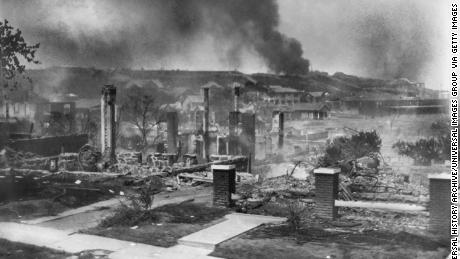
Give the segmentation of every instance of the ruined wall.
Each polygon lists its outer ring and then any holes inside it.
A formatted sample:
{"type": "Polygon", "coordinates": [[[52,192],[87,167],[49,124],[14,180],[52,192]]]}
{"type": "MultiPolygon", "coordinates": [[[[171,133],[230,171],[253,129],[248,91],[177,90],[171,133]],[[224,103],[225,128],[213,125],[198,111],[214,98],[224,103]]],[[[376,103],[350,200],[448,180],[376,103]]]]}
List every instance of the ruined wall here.
{"type": "Polygon", "coordinates": [[[88,142],[88,135],[84,134],[82,135],[61,136],[55,137],[51,137],[32,139],[19,140],[13,141],[7,144],[11,148],[15,150],[26,152],[30,152],[42,156],[51,156],[58,155],[62,152],[73,153],[79,152],[79,149],[88,142]]]}

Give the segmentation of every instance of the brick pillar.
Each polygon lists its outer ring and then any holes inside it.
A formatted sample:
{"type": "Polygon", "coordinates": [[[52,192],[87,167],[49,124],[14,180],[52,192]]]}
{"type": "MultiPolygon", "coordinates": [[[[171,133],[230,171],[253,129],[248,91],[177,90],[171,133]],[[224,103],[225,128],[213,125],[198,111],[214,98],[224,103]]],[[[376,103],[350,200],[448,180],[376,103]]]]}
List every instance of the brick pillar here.
{"type": "Polygon", "coordinates": [[[317,215],[323,218],[334,219],[338,216],[338,209],[335,205],[335,201],[338,197],[338,176],[341,169],[335,168],[319,168],[314,170],[315,180],[315,193],[316,211],[317,215]]]}
{"type": "Polygon", "coordinates": [[[173,154],[177,153],[177,145],[178,125],[178,115],[176,111],[170,111],[172,112],[167,112],[167,133],[168,149],[168,153],[173,153],[173,154]]]}
{"type": "Polygon", "coordinates": [[[235,185],[236,171],[234,165],[212,165],[211,169],[213,173],[213,184],[214,188],[213,193],[213,206],[220,206],[229,207],[233,205],[231,198],[231,193],[235,193],[235,185]]]}
{"type": "Polygon", "coordinates": [[[116,148],[116,116],[115,112],[116,92],[116,87],[113,85],[106,85],[102,88],[101,103],[101,147],[104,160],[108,163],[112,164],[116,162],[116,156],[115,152],[116,148]]]}
{"type": "Polygon", "coordinates": [[[450,239],[450,214],[451,209],[450,184],[450,174],[433,174],[428,176],[429,180],[429,193],[430,197],[429,204],[429,230],[434,233],[450,239]]]}

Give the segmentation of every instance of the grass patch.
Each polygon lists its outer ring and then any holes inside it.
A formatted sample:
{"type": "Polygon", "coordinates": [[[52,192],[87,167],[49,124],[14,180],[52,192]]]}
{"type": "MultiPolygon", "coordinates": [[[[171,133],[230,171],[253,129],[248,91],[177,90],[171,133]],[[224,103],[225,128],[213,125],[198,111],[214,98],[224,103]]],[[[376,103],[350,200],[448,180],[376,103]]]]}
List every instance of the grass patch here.
{"type": "Polygon", "coordinates": [[[299,229],[297,232],[293,232],[289,226],[285,225],[276,225],[272,226],[268,225],[257,228],[247,233],[247,238],[252,239],[278,238],[287,237],[295,239],[297,243],[318,242],[331,243],[335,243],[347,245],[359,244],[371,247],[372,246],[383,245],[395,247],[399,246],[416,248],[416,249],[424,251],[435,250],[446,245],[438,240],[428,237],[402,232],[394,233],[386,231],[364,231],[360,233],[358,232],[332,232],[316,227],[308,227],[299,229]]]}
{"type": "Polygon", "coordinates": [[[29,200],[25,201],[12,202],[5,205],[0,206],[0,221],[16,221],[33,218],[40,217],[49,216],[53,216],[66,210],[69,208],[57,202],[53,202],[49,200],[29,200]]]}
{"type": "Polygon", "coordinates": [[[148,210],[142,210],[125,205],[121,206],[114,215],[102,221],[99,226],[84,231],[84,233],[120,239],[135,242],[144,243],[157,246],[168,247],[175,245],[180,238],[208,227],[209,226],[215,224],[216,220],[220,219],[229,212],[228,209],[209,207],[204,204],[187,202],[189,203],[170,204],[148,210]]]}
{"type": "Polygon", "coordinates": [[[34,246],[16,242],[12,242],[4,239],[0,239],[0,258],[17,259],[60,259],[69,257],[71,254],[42,247],[34,246]]]}

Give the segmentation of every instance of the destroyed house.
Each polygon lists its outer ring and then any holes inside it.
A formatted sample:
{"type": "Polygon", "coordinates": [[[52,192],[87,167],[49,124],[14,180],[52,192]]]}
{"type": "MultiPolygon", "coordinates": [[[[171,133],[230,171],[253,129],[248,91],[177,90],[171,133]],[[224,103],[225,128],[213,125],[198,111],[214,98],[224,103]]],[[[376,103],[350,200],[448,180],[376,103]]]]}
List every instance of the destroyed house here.
{"type": "Polygon", "coordinates": [[[73,132],[75,128],[76,111],[76,107],[75,102],[45,102],[37,105],[35,116],[35,121],[42,124],[43,128],[48,128],[50,123],[62,124],[69,128],[70,131],[73,132]]]}

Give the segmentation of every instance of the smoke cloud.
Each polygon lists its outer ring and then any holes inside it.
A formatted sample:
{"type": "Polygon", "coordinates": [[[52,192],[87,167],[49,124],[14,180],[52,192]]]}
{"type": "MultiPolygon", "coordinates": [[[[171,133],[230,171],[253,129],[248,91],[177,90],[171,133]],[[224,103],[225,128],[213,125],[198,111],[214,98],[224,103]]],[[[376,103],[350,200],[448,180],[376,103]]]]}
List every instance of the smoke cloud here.
{"type": "Polygon", "coordinates": [[[73,1],[51,0],[0,0],[0,17],[10,20],[12,25],[22,29],[26,38],[32,42],[40,42],[41,46],[38,55],[44,66],[54,65],[108,67],[127,67],[156,69],[229,70],[237,69],[244,72],[302,73],[308,69],[310,60],[312,69],[334,73],[338,71],[363,76],[390,79],[403,77],[416,81],[426,82],[428,87],[435,88],[444,77],[439,68],[445,67],[441,60],[446,60],[445,33],[443,18],[448,11],[442,9],[440,4],[435,1],[405,0],[323,0],[160,0],[77,0],[73,1]]]}
{"type": "Polygon", "coordinates": [[[448,64],[443,64],[444,60],[448,60],[446,45],[449,41],[447,32],[449,7],[448,3],[442,4],[435,1],[403,0],[350,0],[346,1],[334,0],[317,1],[313,0],[282,0],[280,4],[280,15],[283,19],[280,24],[280,31],[298,39],[303,45],[303,49],[311,62],[312,69],[333,73],[340,72],[368,77],[388,79],[405,78],[415,81],[425,82],[427,87],[438,88],[446,76],[444,68],[448,68],[448,64]]]}
{"type": "Polygon", "coordinates": [[[243,0],[186,0],[138,0],[134,1],[116,0],[42,1],[34,0],[30,1],[4,0],[1,3],[1,16],[11,20],[12,24],[23,29],[32,39],[40,41],[42,47],[40,55],[46,63],[85,66],[108,67],[127,67],[136,66],[176,68],[236,69],[248,64],[245,60],[249,58],[256,61],[254,66],[277,73],[304,73],[308,70],[309,62],[302,57],[302,46],[297,40],[288,37],[278,31],[279,20],[278,7],[275,1],[243,0]]]}

